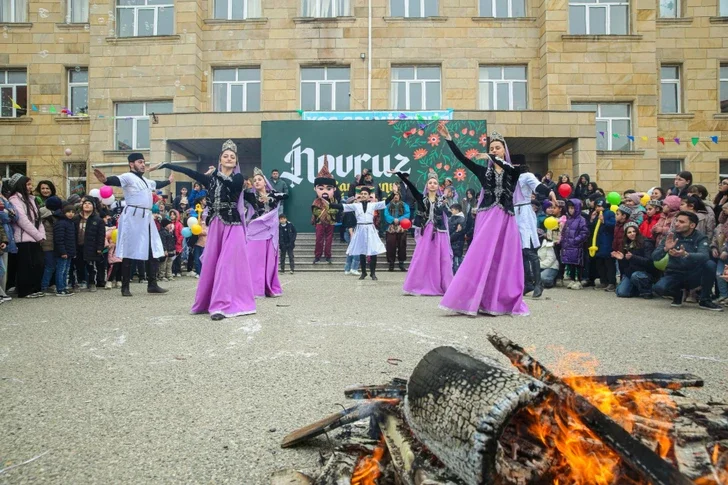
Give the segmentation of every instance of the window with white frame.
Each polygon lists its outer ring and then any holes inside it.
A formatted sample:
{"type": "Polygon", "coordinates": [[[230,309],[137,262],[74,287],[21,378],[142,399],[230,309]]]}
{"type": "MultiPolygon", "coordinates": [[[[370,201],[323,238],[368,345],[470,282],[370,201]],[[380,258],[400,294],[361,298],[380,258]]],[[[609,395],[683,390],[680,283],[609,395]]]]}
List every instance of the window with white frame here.
{"type": "Polygon", "coordinates": [[[660,70],[661,78],[661,113],[680,113],[681,109],[680,67],[673,65],[663,65],[660,70]]]}
{"type": "Polygon", "coordinates": [[[391,104],[393,110],[430,110],[441,109],[441,70],[439,66],[398,66],[392,68],[391,91],[391,104]]]}
{"type": "Polygon", "coordinates": [[[5,163],[0,163],[0,178],[3,182],[7,182],[13,175],[17,174],[26,175],[27,173],[26,162],[7,162],[5,163]]]}
{"type": "Polygon", "coordinates": [[[680,0],[660,0],[659,5],[659,14],[660,18],[678,18],[680,15],[680,0]]]}
{"type": "Polygon", "coordinates": [[[525,8],[526,0],[479,0],[479,15],[482,17],[507,18],[512,18],[525,17],[526,15],[525,8]]]}
{"type": "Polygon", "coordinates": [[[728,113],[728,64],[721,64],[720,67],[720,113],[728,113]]]}
{"type": "Polygon", "coordinates": [[[414,18],[423,17],[429,17],[438,16],[438,0],[391,0],[390,6],[391,16],[396,17],[414,18]]]}
{"type": "Polygon", "coordinates": [[[628,34],[629,24],[628,19],[629,3],[625,0],[569,0],[569,33],[575,35],[624,35],[628,34]]]}
{"type": "Polygon", "coordinates": [[[68,163],[65,165],[66,171],[66,197],[75,194],[82,195],[86,194],[87,182],[87,169],[85,163],[68,163]]]}
{"type": "Polygon", "coordinates": [[[262,16],[261,5],[261,0],[215,0],[214,15],[214,19],[233,20],[240,20],[254,18],[259,18],[262,16]]]}
{"type": "Polygon", "coordinates": [[[259,68],[221,68],[213,70],[213,110],[219,112],[260,111],[261,85],[259,68]]]}
{"type": "Polygon", "coordinates": [[[723,180],[728,179],[728,159],[720,159],[719,162],[719,179],[722,183],[723,180]]]}
{"type": "Polygon", "coordinates": [[[173,0],[117,0],[117,36],[124,37],[174,35],[174,5],[173,0]]]}
{"type": "Polygon", "coordinates": [[[77,67],[68,71],[68,107],[74,115],[84,115],[88,114],[88,69],[77,67]]]}
{"type": "Polygon", "coordinates": [[[325,111],[336,110],[349,110],[350,67],[306,67],[301,69],[301,109],[305,111],[321,110],[325,111]]]}
{"type": "Polygon", "coordinates": [[[0,70],[0,97],[1,103],[0,114],[0,118],[13,118],[23,116],[27,114],[27,70],[0,70]]]}
{"type": "Polygon", "coordinates": [[[302,11],[303,17],[312,17],[321,18],[332,17],[351,16],[350,0],[302,0],[302,11]]]}
{"type": "Polygon", "coordinates": [[[720,0],[719,11],[719,16],[724,17],[728,17],[728,0],[720,0]]]}
{"type": "Polygon", "coordinates": [[[67,10],[66,23],[88,23],[89,5],[89,0],[67,0],[67,10]]]}
{"type": "Polygon", "coordinates": [[[115,144],[117,150],[125,150],[146,149],[150,148],[150,127],[149,116],[153,114],[172,113],[173,109],[172,101],[157,101],[153,102],[120,102],[115,104],[115,144]]]}
{"type": "Polygon", "coordinates": [[[660,159],[660,187],[666,190],[671,188],[674,186],[675,178],[683,169],[683,159],[660,159]]]}
{"type": "Polygon", "coordinates": [[[527,110],[527,89],[526,66],[480,66],[480,73],[479,88],[480,110],[527,110]]]}
{"type": "Polygon", "coordinates": [[[620,151],[631,150],[631,144],[628,136],[631,136],[631,105],[627,103],[572,103],[572,110],[577,111],[596,112],[597,150],[607,150],[620,151]]]}
{"type": "Polygon", "coordinates": [[[27,22],[27,11],[28,7],[27,0],[0,0],[0,23],[20,23],[27,22]]]}

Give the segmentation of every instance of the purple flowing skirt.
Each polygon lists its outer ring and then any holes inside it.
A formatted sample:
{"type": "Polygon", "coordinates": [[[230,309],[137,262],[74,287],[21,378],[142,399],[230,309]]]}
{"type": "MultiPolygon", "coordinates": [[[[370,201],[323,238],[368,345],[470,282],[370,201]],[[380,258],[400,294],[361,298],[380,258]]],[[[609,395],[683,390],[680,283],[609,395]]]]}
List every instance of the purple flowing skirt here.
{"type": "Polygon", "coordinates": [[[445,232],[436,232],[434,240],[431,235],[435,227],[431,223],[426,225],[424,232],[417,242],[403,287],[403,291],[407,294],[429,296],[439,296],[445,294],[453,279],[452,263],[452,253],[449,234],[445,232]]]}
{"type": "Polygon", "coordinates": [[[229,317],[256,313],[256,307],[250,268],[247,254],[245,229],[243,225],[225,225],[216,216],[208,227],[208,234],[204,251],[204,259],[192,313],[220,313],[229,317]]]}
{"type": "Polygon", "coordinates": [[[515,218],[497,206],[477,214],[473,238],[466,255],[452,282],[440,303],[440,308],[465,314],[475,315],[479,312],[492,315],[529,315],[529,310],[523,300],[524,278],[520,234],[515,218]]]}
{"type": "Polygon", "coordinates": [[[264,240],[249,240],[247,244],[248,259],[250,266],[254,295],[257,297],[276,297],[282,295],[282,290],[278,276],[278,250],[274,247],[272,238],[264,240]]]}

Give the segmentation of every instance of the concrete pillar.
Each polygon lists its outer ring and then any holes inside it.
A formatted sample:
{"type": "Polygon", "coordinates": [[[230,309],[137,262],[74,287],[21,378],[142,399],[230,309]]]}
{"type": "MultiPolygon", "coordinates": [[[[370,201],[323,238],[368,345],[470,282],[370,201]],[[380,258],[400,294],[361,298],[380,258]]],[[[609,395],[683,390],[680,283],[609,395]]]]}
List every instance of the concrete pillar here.
{"type": "Polygon", "coordinates": [[[575,181],[580,174],[590,174],[592,180],[596,180],[597,173],[596,154],[596,137],[578,138],[573,141],[571,150],[572,156],[572,171],[575,181]]]}

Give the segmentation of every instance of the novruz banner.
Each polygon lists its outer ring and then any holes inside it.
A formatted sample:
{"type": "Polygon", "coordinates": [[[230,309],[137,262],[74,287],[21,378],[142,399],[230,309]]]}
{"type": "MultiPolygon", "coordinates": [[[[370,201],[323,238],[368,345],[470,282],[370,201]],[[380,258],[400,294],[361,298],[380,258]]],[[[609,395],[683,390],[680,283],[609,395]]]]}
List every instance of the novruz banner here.
{"type": "MultiPolygon", "coordinates": [[[[479,187],[476,178],[457,161],[444,141],[436,131],[438,121],[405,120],[399,121],[319,121],[315,123],[300,120],[296,121],[262,121],[262,166],[267,176],[273,168],[278,169],[290,188],[290,197],[285,203],[287,216],[300,232],[312,232],[310,207],[315,195],[313,183],[324,161],[324,155],[329,155],[329,168],[341,192],[345,194],[363,168],[369,169],[380,188],[386,193],[390,193],[392,183],[400,181],[396,176],[386,173],[391,170],[410,173],[410,179],[419,189],[424,187],[428,171],[432,169],[436,171],[442,184],[449,177],[462,198],[466,189],[479,187]]],[[[486,120],[464,121],[448,121],[448,127],[459,147],[469,158],[487,148],[486,120]]]]}

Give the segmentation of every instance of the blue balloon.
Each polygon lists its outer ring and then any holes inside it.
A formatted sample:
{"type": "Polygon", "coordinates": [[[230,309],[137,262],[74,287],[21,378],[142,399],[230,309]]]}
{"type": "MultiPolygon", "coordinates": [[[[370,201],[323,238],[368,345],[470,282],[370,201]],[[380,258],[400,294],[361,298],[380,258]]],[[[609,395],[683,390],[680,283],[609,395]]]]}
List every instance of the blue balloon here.
{"type": "Polygon", "coordinates": [[[183,236],[183,237],[188,238],[192,236],[192,232],[190,228],[186,227],[184,228],[183,228],[181,232],[183,236]]]}
{"type": "Polygon", "coordinates": [[[196,212],[197,211],[190,211],[189,217],[193,217],[198,218],[198,216],[196,212]]]}

